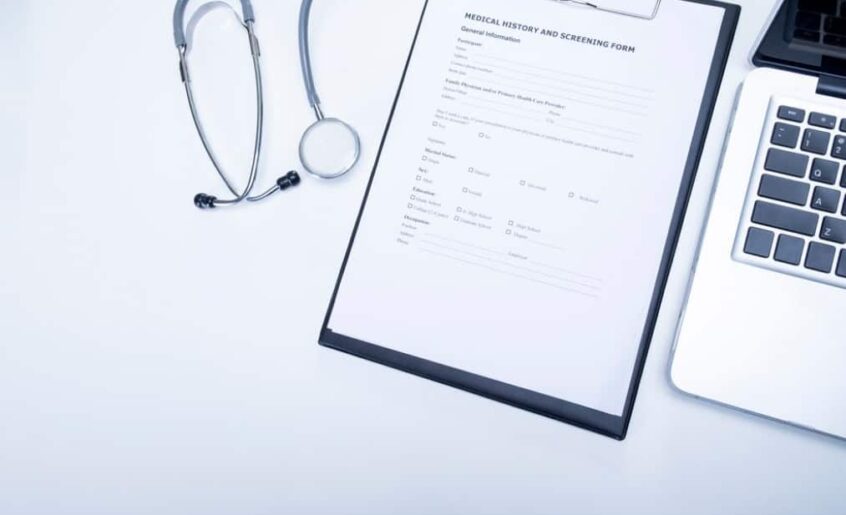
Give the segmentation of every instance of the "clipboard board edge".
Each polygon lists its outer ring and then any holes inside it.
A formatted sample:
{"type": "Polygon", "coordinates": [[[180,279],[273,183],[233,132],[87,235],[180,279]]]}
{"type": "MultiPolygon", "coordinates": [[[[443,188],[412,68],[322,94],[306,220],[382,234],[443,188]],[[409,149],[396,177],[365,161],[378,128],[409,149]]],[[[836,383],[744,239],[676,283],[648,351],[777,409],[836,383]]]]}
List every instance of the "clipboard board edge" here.
{"type": "Polygon", "coordinates": [[[715,0],[683,0],[689,2],[723,8],[724,14],[701,104],[676,203],[650,306],[636,363],[623,413],[624,424],[621,433],[621,440],[626,438],[649,349],[659,315],[687,211],[718,98],[731,52],[742,8],[738,5],[715,0]]]}
{"type": "Polygon", "coordinates": [[[622,418],[557,398],[438,363],[411,355],[351,338],[326,330],[321,336],[320,345],[333,349],[410,374],[543,416],[613,438],[619,439],[623,422],[622,418]]]}

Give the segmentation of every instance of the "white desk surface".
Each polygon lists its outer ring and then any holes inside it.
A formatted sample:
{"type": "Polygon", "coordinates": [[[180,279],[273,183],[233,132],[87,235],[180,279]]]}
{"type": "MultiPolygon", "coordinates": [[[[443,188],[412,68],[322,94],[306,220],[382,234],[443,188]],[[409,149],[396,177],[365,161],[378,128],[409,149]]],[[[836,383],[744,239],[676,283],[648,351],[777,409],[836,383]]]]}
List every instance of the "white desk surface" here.
{"type": "MultiPolygon", "coordinates": [[[[846,511],[846,444],[690,399],[671,388],[666,373],[673,332],[736,88],[750,68],[746,58],[774,0],[745,0],[741,22],[627,440],[622,443],[317,346],[316,340],[415,28],[422,0],[318,0],[313,19],[314,57],[326,108],[358,126],[366,149],[361,167],[346,179],[329,183],[312,182],[262,205],[211,214],[197,212],[190,199],[203,188],[220,191],[193,130],[179,79],[169,23],[173,1],[6,1],[0,21],[1,92],[0,229],[0,512],[5,515],[113,514],[422,514],[467,513],[830,514],[846,511]]],[[[309,118],[296,62],[296,0],[256,1],[267,85],[268,123],[263,175],[265,181],[296,165],[296,142],[309,118]]]]}

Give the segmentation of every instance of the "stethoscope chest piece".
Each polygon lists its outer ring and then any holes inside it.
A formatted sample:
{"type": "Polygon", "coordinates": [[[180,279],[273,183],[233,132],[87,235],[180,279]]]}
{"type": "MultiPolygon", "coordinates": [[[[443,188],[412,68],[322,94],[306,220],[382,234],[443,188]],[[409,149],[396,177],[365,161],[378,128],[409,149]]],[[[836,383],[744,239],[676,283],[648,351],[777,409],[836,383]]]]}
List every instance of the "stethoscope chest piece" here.
{"type": "Polygon", "coordinates": [[[324,179],[330,179],[340,177],[350,171],[355,165],[360,157],[361,149],[360,139],[356,131],[348,124],[336,118],[321,118],[310,126],[303,135],[299,147],[299,156],[305,170],[312,175],[324,179]]]}

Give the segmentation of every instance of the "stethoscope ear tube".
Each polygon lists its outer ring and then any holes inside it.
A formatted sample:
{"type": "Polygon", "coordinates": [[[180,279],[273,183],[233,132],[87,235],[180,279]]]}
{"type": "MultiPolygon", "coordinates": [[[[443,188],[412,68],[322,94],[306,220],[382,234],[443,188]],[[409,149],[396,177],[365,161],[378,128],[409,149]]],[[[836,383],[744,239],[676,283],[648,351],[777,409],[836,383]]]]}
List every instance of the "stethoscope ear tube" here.
{"type": "Polygon", "coordinates": [[[317,120],[322,120],[324,117],[320,104],[320,100],[317,92],[311,62],[309,39],[309,32],[310,14],[313,0],[303,0],[301,4],[298,29],[300,61],[304,83],[309,103],[315,113],[317,120]]]}
{"type": "MultiPolygon", "coordinates": [[[[192,84],[190,77],[187,56],[188,41],[185,37],[185,30],[182,31],[184,46],[178,46],[180,58],[180,72],[194,123],[205,150],[219,176],[234,197],[226,199],[219,199],[214,196],[202,193],[195,196],[194,203],[198,208],[207,209],[221,206],[238,204],[245,200],[249,201],[260,200],[278,191],[278,185],[257,197],[249,197],[257,180],[263,137],[264,112],[262,76],[260,61],[260,55],[253,27],[254,21],[250,20],[243,23],[246,32],[249,39],[254,70],[256,94],[256,124],[253,157],[251,162],[249,178],[247,183],[241,191],[230,181],[217,158],[207,137],[195,102],[192,84]]],[[[211,2],[205,5],[217,4],[232,9],[227,2],[211,2]]],[[[186,0],[179,0],[183,11],[186,0]]],[[[193,26],[196,22],[192,21],[189,25],[193,26]]],[[[202,8],[198,12],[202,16],[202,8]]]]}
{"type": "MultiPolygon", "coordinates": [[[[187,46],[187,41],[185,33],[185,25],[184,20],[187,7],[190,0],[177,0],[174,11],[173,20],[174,41],[177,48],[183,48],[187,46]]],[[[250,0],[240,0],[243,18],[244,23],[255,22],[255,14],[250,0]]]]}

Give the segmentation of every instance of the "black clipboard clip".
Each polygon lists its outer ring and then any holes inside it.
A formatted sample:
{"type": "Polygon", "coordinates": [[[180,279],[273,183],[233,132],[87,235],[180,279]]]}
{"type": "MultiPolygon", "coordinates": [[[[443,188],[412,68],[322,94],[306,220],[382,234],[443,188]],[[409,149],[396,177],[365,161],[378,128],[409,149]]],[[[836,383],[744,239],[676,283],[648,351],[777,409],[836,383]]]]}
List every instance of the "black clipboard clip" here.
{"type": "Polygon", "coordinates": [[[590,1],[584,0],[552,0],[558,3],[567,4],[609,13],[647,20],[652,20],[656,18],[660,8],[661,0],[640,0],[633,2],[642,8],[628,10],[611,4],[623,4],[624,0],[617,0],[613,1],[607,0],[594,0],[590,1]]]}

